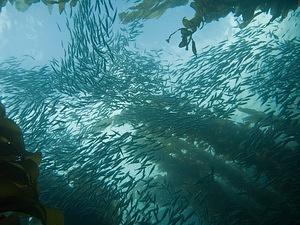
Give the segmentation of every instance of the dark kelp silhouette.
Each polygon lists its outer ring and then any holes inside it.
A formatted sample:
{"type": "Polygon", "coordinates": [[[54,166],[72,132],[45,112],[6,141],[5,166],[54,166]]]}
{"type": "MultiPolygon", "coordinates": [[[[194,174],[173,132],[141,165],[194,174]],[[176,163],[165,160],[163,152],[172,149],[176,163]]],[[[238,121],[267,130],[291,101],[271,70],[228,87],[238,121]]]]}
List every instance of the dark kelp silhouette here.
{"type": "MultiPolygon", "coordinates": [[[[242,17],[242,21],[240,24],[240,28],[245,27],[258,15],[262,13],[269,13],[273,16],[269,22],[270,23],[278,18],[283,19],[287,16],[290,11],[295,10],[299,7],[299,0],[290,0],[286,1],[274,0],[270,1],[266,0],[231,0],[227,1],[217,0],[193,0],[189,6],[195,10],[194,16],[190,19],[185,16],[182,20],[183,27],[171,34],[167,40],[168,43],[172,36],[179,31],[180,31],[182,39],[178,46],[181,48],[185,47],[187,51],[190,45],[192,49],[192,52],[197,55],[196,44],[192,36],[197,30],[201,30],[204,25],[206,24],[224,17],[231,13],[236,17],[242,17]]],[[[167,9],[188,4],[189,1],[182,0],[180,1],[175,0],[153,1],[145,0],[119,14],[121,20],[125,23],[127,23],[143,19],[159,18],[167,9]]]]}

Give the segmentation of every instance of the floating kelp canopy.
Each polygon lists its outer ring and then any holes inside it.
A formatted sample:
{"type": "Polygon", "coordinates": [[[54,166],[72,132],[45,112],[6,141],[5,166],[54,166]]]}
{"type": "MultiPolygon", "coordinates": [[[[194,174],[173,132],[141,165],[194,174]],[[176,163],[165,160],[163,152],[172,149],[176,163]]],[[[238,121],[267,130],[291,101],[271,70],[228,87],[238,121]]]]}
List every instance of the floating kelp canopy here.
{"type": "Polygon", "coordinates": [[[144,0],[144,1],[136,5],[129,8],[127,12],[123,12],[119,14],[120,18],[121,19],[123,23],[127,23],[142,19],[149,19],[158,18],[164,14],[166,10],[172,8],[188,4],[189,0],[144,0]]]}
{"type": "MultiPolygon", "coordinates": [[[[300,1],[296,0],[287,0],[285,1],[279,0],[208,0],[193,0],[190,5],[195,11],[194,16],[190,19],[184,17],[182,21],[184,27],[177,30],[181,32],[182,40],[178,47],[189,49],[188,48],[191,43],[193,53],[196,54],[196,46],[192,36],[197,30],[202,28],[206,24],[224,17],[231,13],[233,13],[235,17],[242,17],[242,21],[239,27],[244,27],[252,21],[254,17],[262,13],[271,14],[272,18],[270,22],[275,20],[277,18],[285,19],[289,12],[298,8],[300,1]]],[[[183,0],[169,0],[157,1],[145,0],[135,6],[131,7],[126,11],[119,14],[121,20],[125,23],[127,23],[142,19],[151,19],[160,17],[167,9],[188,4],[189,1],[183,0]]],[[[174,32],[167,41],[169,41],[174,32]]]]}
{"type": "Polygon", "coordinates": [[[58,5],[59,9],[60,14],[61,13],[64,11],[66,3],[67,4],[68,4],[72,7],[73,7],[77,4],[78,0],[56,0],[58,1],[52,0],[0,0],[0,11],[1,13],[1,8],[5,6],[8,2],[12,5],[14,5],[16,9],[23,12],[27,10],[31,5],[35,3],[39,3],[41,1],[47,6],[51,9],[52,5],[58,5]]]}

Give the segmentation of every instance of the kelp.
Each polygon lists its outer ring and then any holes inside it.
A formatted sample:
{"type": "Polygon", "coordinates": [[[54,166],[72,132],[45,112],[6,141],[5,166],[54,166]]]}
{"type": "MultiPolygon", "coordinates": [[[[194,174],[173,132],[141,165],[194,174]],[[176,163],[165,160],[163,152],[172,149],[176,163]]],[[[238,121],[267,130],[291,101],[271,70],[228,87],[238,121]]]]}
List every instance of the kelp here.
{"type": "MultiPolygon", "coordinates": [[[[39,0],[0,0],[0,14],[1,12],[2,7],[5,7],[8,2],[12,5],[14,5],[17,10],[23,12],[27,10],[32,4],[38,3],[41,1],[39,0]]],[[[69,3],[70,7],[75,7],[78,1],[79,0],[56,0],[58,1],[52,0],[42,0],[43,3],[51,9],[52,5],[58,4],[59,13],[61,14],[64,10],[67,3],[68,5],[69,3]]]]}
{"type": "MultiPolygon", "coordinates": [[[[262,13],[266,14],[270,13],[272,17],[269,23],[278,18],[283,19],[287,16],[289,12],[298,8],[299,4],[299,0],[290,0],[286,1],[276,0],[225,0],[193,0],[189,6],[195,10],[194,16],[190,19],[185,16],[182,20],[183,27],[179,29],[182,39],[178,46],[181,48],[185,47],[187,51],[190,45],[195,56],[197,53],[196,44],[192,37],[197,30],[201,30],[204,25],[213,21],[216,21],[232,13],[236,18],[241,17],[240,27],[242,28],[246,26],[258,15],[262,13]]],[[[159,17],[169,8],[185,5],[189,2],[187,1],[167,0],[160,3],[144,0],[143,2],[131,7],[126,11],[119,14],[121,20],[125,23],[127,23],[142,19],[150,19],[159,17]]],[[[169,42],[171,37],[178,31],[173,32],[167,40],[169,42]]]]}
{"type": "Polygon", "coordinates": [[[123,12],[119,14],[120,18],[121,19],[123,23],[127,23],[142,19],[149,19],[158,18],[164,14],[167,9],[176,7],[188,4],[189,0],[175,0],[177,1],[171,0],[162,0],[164,1],[158,0],[144,0],[144,1],[136,5],[129,8],[127,12],[123,12]]]}

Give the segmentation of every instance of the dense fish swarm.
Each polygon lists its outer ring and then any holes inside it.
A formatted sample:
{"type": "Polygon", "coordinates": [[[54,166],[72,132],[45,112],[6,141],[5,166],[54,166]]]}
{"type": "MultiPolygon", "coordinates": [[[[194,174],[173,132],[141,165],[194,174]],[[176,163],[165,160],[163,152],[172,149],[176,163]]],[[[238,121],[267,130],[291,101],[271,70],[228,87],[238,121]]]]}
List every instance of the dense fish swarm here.
{"type": "MultiPolygon", "coordinates": [[[[86,0],[78,3],[78,12],[70,17],[67,23],[71,39],[61,60],[54,59],[49,65],[28,70],[22,68],[22,62],[14,57],[0,63],[0,74],[1,100],[7,108],[8,115],[18,123],[24,132],[26,148],[33,151],[39,148],[43,153],[40,180],[42,203],[60,208],[65,214],[66,224],[140,225],[151,224],[197,224],[264,225],[281,224],[292,225],[300,223],[300,146],[300,116],[300,39],[279,39],[274,32],[275,27],[269,29],[259,26],[250,26],[237,33],[232,42],[225,42],[205,49],[186,63],[168,66],[161,62],[158,53],[142,53],[129,47],[139,33],[140,24],[134,23],[116,32],[114,28],[116,13],[115,7],[103,1],[86,0]],[[260,108],[250,108],[249,103],[254,101],[260,108]]],[[[293,17],[300,18],[296,12],[293,17]]]]}

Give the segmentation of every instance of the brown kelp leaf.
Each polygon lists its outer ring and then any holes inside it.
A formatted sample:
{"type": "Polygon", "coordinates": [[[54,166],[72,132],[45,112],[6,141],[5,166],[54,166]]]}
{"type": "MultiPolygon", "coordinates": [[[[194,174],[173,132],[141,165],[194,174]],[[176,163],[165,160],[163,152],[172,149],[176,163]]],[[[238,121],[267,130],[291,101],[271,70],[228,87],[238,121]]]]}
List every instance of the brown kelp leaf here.
{"type": "Polygon", "coordinates": [[[186,28],[181,28],[180,31],[181,31],[181,35],[185,37],[193,35],[191,34],[193,33],[186,28]]]}
{"type": "Polygon", "coordinates": [[[188,4],[189,0],[143,0],[136,5],[131,7],[127,10],[125,12],[121,12],[119,15],[120,19],[121,19],[122,23],[127,23],[143,19],[146,19],[157,18],[164,14],[167,9],[173,8],[184,5],[188,4]]]}
{"type": "Polygon", "coordinates": [[[58,2],[59,6],[59,12],[60,14],[64,11],[65,7],[65,1],[63,0],[59,0],[59,4],[58,2]]]}
{"type": "Polygon", "coordinates": [[[47,221],[46,224],[49,225],[64,225],[64,217],[62,212],[57,209],[51,208],[45,208],[47,217],[47,221]]]}
{"type": "Polygon", "coordinates": [[[4,161],[0,163],[0,179],[7,179],[15,183],[22,185],[29,185],[30,183],[28,174],[26,172],[22,166],[16,163],[9,162],[5,161],[4,161]]]}
{"type": "Polygon", "coordinates": [[[183,37],[181,42],[180,42],[178,46],[180,47],[178,48],[182,48],[186,46],[187,44],[187,38],[185,37],[183,37]]]}
{"type": "Polygon", "coordinates": [[[16,0],[15,4],[15,8],[19,11],[24,12],[29,8],[30,4],[29,4],[24,0],[16,0]]]}
{"type": "Polygon", "coordinates": [[[1,118],[3,119],[0,119],[0,136],[6,138],[10,144],[14,147],[16,152],[21,152],[25,150],[25,149],[22,132],[20,128],[18,126],[13,120],[5,118],[1,118]]]}
{"type": "Polygon", "coordinates": [[[71,7],[75,7],[78,1],[79,0],[71,0],[70,5],[71,7]]]}
{"type": "Polygon", "coordinates": [[[21,164],[28,175],[29,175],[31,183],[36,183],[36,181],[38,177],[39,173],[39,169],[37,164],[33,161],[28,159],[23,161],[22,160],[21,164]]]}
{"type": "MultiPolygon", "coordinates": [[[[8,197],[20,197],[25,198],[23,197],[34,199],[38,198],[37,197],[37,195],[36,190],[27,185],[24,185],[20,183],[17,183],[13,181],[6,178],[1,178],[0,181],[0,200],[2,200],[8,197]]],[[[1,204],[0,206],[1,208],[1,204]]]]}
{"type": "Polygon", "coordinates": [[[39,151],[37,151],[33,153],[29,152],[27,154],[25,158],[26,159],[32,160],[35,164],[40,165],[42,157],[42,153],[39,151]]]}
{"type": "Polygon", "coordinates": [[[192,22],[185,17],[182,19],[182,24],[183,24],[185,28],[189,28],[192,29],[194,25],[193,24],[192,22]]]}

